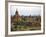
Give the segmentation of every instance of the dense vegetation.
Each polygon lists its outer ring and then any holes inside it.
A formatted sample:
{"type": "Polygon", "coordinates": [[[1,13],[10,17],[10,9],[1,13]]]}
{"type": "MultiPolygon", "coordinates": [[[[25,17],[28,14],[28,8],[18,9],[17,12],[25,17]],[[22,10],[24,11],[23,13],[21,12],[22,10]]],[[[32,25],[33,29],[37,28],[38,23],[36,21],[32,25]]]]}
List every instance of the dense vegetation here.
{"type": "Polygon", "coordinates": [[[41,17],[39,16],[32,16],[28,17],[30,16],[26,16],[16,17],[18,18],[11,16],[11,31],[22,31],[35,30],[40,30],[41,28],[41,17]]]}

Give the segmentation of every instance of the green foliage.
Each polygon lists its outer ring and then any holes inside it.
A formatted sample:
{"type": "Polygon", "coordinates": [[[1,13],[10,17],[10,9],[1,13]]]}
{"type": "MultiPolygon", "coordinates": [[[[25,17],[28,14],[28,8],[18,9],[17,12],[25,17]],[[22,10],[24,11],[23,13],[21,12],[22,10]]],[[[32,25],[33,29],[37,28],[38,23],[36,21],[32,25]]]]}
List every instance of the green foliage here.
{"type": "Polygon", "coordinates": [[[12,31],[24,31],[33,30],[42,29],[40,28],[41,26],[41,18],[39,17],[38,19],[37,16],[35,20],[32,18],[24,18],[14,19],[14,23],[13,21],[15,28],[13,29],[10,30],[12,31]],[[33,23],[30,25],[32,26],[30,26],[28,22],[33,23]],[[26,22],[27,22],[27,23],[26,24],[26,22]],[[28,23],[28,26],[27,24],[28,23]]]}

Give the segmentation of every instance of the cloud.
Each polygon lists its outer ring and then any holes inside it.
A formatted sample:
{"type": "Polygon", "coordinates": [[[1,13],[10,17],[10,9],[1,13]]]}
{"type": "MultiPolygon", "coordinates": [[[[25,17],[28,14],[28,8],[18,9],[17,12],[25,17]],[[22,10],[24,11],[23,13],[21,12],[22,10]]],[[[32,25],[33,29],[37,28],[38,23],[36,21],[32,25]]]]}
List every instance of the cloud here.
{"type": "Polygon", "coordinates": [[[28,16],[26,15],[30,16],[29,15],[35,16],[33,15],[40,15],[41,13],[41,7],[39,6],[40,7],[36,7],[32,6],[34,7],[30,7],[18,6],[11,6],[10,11],[11,15],[15,15],[16,9],[17,9],[20,15],[28,16]]]}

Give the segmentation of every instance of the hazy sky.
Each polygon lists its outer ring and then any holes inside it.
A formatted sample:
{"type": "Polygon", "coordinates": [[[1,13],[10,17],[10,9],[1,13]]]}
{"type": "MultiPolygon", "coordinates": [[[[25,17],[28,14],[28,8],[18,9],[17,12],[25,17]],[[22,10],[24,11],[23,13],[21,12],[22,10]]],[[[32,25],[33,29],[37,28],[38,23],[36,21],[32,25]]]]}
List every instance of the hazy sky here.
{"type": "Polygon", "coordinates": [[[41,7],[40,6],[34,7],[36,6],[27,7],[29,6],[11,6],[10,9],[10,13],[12,16],[15,15],[16,9],[18,10],[20,17],[22,15],[26,16],[29,15],[27,16],[31,15],[33,16],[36,15],[37,16],[41,14],[41,7]]]}

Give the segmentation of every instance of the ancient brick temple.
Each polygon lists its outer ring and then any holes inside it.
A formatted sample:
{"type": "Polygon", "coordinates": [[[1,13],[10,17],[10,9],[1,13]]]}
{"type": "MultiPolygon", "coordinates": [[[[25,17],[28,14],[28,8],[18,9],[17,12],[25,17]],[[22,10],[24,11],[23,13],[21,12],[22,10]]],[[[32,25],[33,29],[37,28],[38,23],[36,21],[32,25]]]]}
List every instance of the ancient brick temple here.
{"type": "Polygon", "coordinates": [[[21,16],[20,16],[18,11],[17,8],[15,14],[12,18],[13,22],[17,21],[21,21],[23,17],[24,18],[28,18],[29,19],[30,18],[31,20],[31,15],[29,16],[23,16],[25,15],[21,16]]]}
{"type": "Polygon", "coordinates": [[[17,18],[21,17],[20,16],[17,10],[16,9],[15,16],[17,18]]]}
{"type": "Polygon", "coordinates": [[[14,16],[14,19],[12,20],[16,21],[20,21],[21,19],[21,15],[20,17],[19,13],[17,9],[14,16]]]}

